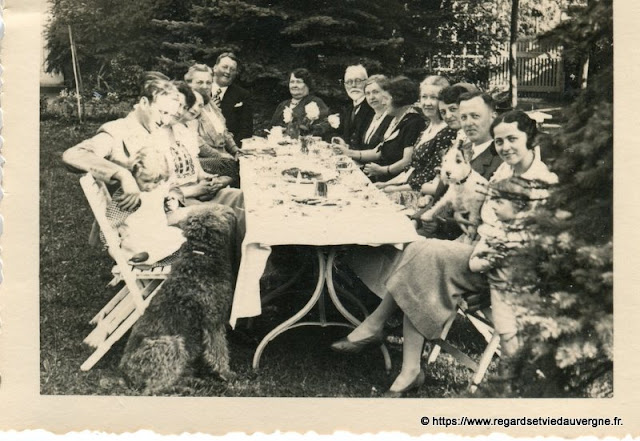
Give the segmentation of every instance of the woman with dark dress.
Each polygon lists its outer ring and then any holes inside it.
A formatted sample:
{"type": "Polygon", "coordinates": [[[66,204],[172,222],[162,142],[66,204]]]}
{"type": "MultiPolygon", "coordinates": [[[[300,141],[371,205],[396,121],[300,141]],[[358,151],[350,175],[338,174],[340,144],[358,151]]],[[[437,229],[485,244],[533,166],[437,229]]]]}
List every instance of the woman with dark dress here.
{"type": "Polygon", "coordinates": [[[405,183],[397,183],[393,181],[378,184],[388,193],[392,200],[411,209],[418,209],[421,205],[421,197],[434,195],[439,183],[438,169],[441,163],[441,154],[450,147],[453,142],[464,137],[459,118],[457,100],[460,95],[467,92],[467,88],[455,85],[440,90],[438,97],[438,110],[441,115],[440,119],[446,127],[438,131],[434,136],[424,143],[419,142],[414,151],[411,164],[411,170],[405,183]]]}
{"type": "Polygon", "coordinates": [[[415,110],[414,106],[419,96],[418,86],[407,77],[400,76],[393,79],[383,86],[383,90],[388,96],[387,113],[393,118],[384,134],[380,143],[374,148],[370,150],[351,152],[343,148],[343,152],[359,162],[365,164],[364,171],[372,181],[387,181],[401,172],[410,164],[414,145],[421,133],[426,128],[426,124],[422,116],[415,110]]]}
{"type": "Polygon", "coordinates": [[[356,146],[349,146],[351,150],[351,157],[357,156],[356,150],[367,150],[375,148],[383,139],[384,134],[388,128],[393,118],[387,111],[387,103],[388,99],[386,99],[384,89],[390,80],[384,75],[373,75],[365,81],[364,93],[365,91],[365,98],[375,113],[368,127],[363,132],[362,137],[356,146]]]}
{"type": "MultiPolygon", "coordinates": [[[[278,105],[271,119],[271,126],[279,126],[287,128],[289,132],[294,128],[300,132],[294,135],[303,134],[322,136],[331,129],[326,121],[329,113],[329,109],[323,100],[312,94],[313,82],[310,72],[307,69],[299,68],[292,71],[289,80],[289,90],[291,95],[291,99],[285,100],[278,105]]],[[[295,133],[288,133],[291,137],[295,133]]]]}

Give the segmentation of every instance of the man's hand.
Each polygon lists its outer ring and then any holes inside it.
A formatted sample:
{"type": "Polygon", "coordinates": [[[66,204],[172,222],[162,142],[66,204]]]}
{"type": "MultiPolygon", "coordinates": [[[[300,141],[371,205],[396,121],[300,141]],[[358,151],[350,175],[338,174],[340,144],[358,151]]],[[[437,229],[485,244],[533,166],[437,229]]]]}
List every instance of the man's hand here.
{"type": "Polygon", "coordinates": [[[140,203],[140,190],[136,181],[132,174],[128,170],[122,169],[113,176],[121,183],[122,194],[114,198],[119,208],[125,211],[131,211],[137,207],[140,203]]]}

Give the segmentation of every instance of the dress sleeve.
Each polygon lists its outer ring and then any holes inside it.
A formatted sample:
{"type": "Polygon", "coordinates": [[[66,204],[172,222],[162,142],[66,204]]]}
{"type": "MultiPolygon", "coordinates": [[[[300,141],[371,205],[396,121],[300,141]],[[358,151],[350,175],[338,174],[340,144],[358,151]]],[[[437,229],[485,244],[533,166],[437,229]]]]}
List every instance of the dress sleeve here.
{"type": "Polygon", "coordinates": [[[283,116],[283,112],[286,105],[288,101],[282,101],[277,107],[271,119],[271,127],[276,126],[282,126],[284,125],[283,116]]]}

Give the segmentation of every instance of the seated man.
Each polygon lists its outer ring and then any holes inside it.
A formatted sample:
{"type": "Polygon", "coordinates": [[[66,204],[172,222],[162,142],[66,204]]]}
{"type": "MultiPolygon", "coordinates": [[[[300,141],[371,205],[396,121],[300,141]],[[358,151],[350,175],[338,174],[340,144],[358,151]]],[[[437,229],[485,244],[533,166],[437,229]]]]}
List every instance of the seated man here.
{"type": "Polygon", "coordinates": [[[211,90],[213,82],[213,71],[209,66],[202,64],[196,64],[190,67],[184,78],[186,82],[194,91],[199,93],[204,98],[204,106],[198,118],[198,131],[200,144],[216,150],[222,157],[233,158],[242,152],[236,144],[232,133],[229,132],[226,125],[226,121],[220,109],[212,98],[211,90]]]}
{"type": "MultiPolygon", "coordinates": [[[[93,174],[94,178],[114,187],[118,185],[120,189],[114,200],[122,210],[132,211],[139,206],[141,190],[131,172],[133,161],[137,153],[146,146],[153,146],[163,150],[174,166],[172,181],[174,186],[180,187],[180,183],[176,183],[176,177],[182,173],[189,159],[184,155],[185,162],[180,164],[170,147],[172,143],[167,129],[182,113],[181,95],[173,84],[161,79],[154,79],[144,83],[141,96],[133,111],[123,118],[104,124],[95,136],[80,143],[66,150],[63,155],[63,161],[74,169],[93,174]]],[[[187,190],[181,190],[183,197],[189,198],[194,190],[202,190],[212,202],[230,206],[240,215],[237,242],[241,242],[244,230],[243,202],[241,190],[227,189],[217,180],[211,180],[187,190]]],[[[169,219],[170,223],[175,224],[189,213],[187,207],[181,207],[169,219]]],[[[93,228],[91,240],[97,244],[97,228],[93,228]]]]}
{"type": "MultiPolygon", "coordinates": [[[[496,151],[494,143],[490,133],[490,126],[496,116],[495,104],[490,95],[477,91],[461,94],[458,99],[459,113],[461,125],[473,153],[471,161],[471,167],[488,181],[502,162],[496,151]]],[[[452,217],[432,221],[426,221],[422,223],[423,228],[419,233],[429,237],[434,237],[442,239],[454,239],[461,235],[461,230],[452,217]]],[[[434,200],[439,199],[448,189],[441,181],[434,195],[434,200]]]]}

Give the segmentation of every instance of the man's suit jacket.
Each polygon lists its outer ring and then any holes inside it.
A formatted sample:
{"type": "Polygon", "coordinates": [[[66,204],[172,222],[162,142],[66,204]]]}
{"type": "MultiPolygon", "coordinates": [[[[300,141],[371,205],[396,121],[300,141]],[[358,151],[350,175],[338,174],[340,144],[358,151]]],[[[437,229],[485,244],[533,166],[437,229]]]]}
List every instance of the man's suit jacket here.
{"type": "Polygon", "coordinates": [[[486,179],[489,180],[495,171],[503,162],[496,150],[494,142],[492,142],[487,149],[486,149],[477,157],[471,161],[472,168],[486,179]]]}
{"type": "Polygon", "coordinates": [[[350,145],[351,149],[361,150],[362,146],[364,134],[368,128],[375,113],[368,103],[366,99],[359,104],[359,110],[351,120],[354,109],[353,102],[351,102],[343,108],[341,119],[341,125],[339,129],[344,140],[350,145]]]}
{"type": "Polygon", "coordinates": [[[233,135],[235,143],[240,147],[240,140],[253,136],[253,112],[251,102],[250,93],[246,90],[235,84],[231,84],[226,91],[221,102],[221,111],[226,120],[227,128],[233,135]]]}

